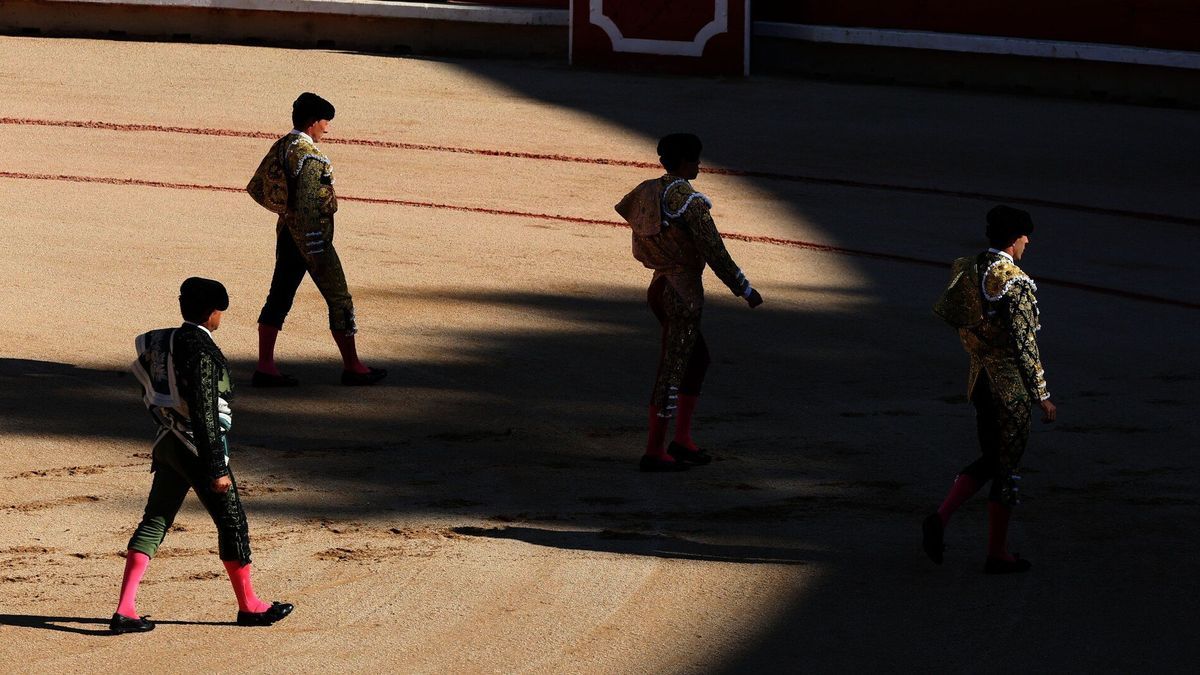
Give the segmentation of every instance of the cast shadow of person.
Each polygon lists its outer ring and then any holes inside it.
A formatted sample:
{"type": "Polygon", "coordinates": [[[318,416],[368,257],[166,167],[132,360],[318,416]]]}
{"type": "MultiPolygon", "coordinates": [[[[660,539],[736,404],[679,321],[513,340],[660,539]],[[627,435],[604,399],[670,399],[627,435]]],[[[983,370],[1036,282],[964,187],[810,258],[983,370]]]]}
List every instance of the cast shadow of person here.
{"type": "Polygon", "coordinates": [[[825,559],[825,555],[818,551],[796,548],[707,543],[672,535],[610,530],[562,530],[523,526],[507,526],[495,528],[461,526],[452,529],[455,533],[467,536],[521,541],[533,545],[571,550],[655,557],[666,559],[752,564],[802,565],[812,561],[825,559]]]}
{"type": "MultiPolygon", "coordinates": [[[[111,636],[112,632],[107,627],[109,620],[105,618],[22,614],[0,614],[0,626],[7,626],[47,630],[92,636],[111,636]],[[90,628],[90,626],[101,625],[105,628],[90,628]]],[[[234,626],[236,622],[222,622],[155,619],[155,623],[161,625],[216,626],[234,626]]]]}
{"type": "MultiPolygon", "coordinates": [[[[598,528],[652,521],[628,515],[656,509],[678,513],[696,485],[713,484],[704,501],[710,511],[764,502],[768,494],[720,473],[815,450],[798,436],[794,412],[804,393],[794,386],[778,389],[788,373],[844,379],[863,362],[849,344],[834,355],[794,336],[816,332],[853,333],[843,325],[857,320],[846,313],[769,306],[751,312],[727,299],[712,302],[704,327],[715,356],[699,424],[722,448],[724,472],[695,470],[690,478],[660,484],[651,495],[635,471],[644,438],[644,411],[658,350],[658,327],[637,290],[592,289],[580,294],[474,291],[447,292],[443,302],[482,311],[545,319],[558,327],[451,329],[435,338],[450,357],[381,362],[398,375],[377,388],[344,388],[318,373],[335,372],[337,365],[306,361],[291,364],[307,384],[288,390],[255,390],[240,382],[234,401],[233,458],[243,482],[247,473],[262,473],[311,493],[311,499],[276,501],[268,496],[250,499],[249,508],[291,516],[360,518],[387,514],[444,510],[463,517],[487,518],[508,513],[533,513],[574,519],[580,526],[598,528]],[[304,487],[310,474],[326,475],[345,486],[336,501],[304,487]],[[596,502],[563,500],[573,494],[584,499],[604,495],[622,502],[618,521],[596,502]],[[754,362],[772,364],[768,374],[747,365],[754,362]],[[348,498],[383,493],[389,498],[348,498]]],[[[136,451],[148,452],[154,426],[141,409],[136,380],[123,370],[90,369],[43,361],[0,359],[0,404],[6,412],[0,428],[7,434],[37,434],[70,439],[100,437],[146,443],[136,451]]],[[[375,291],[369,302],[403,303],[406,293],[375,291]]],[[[771,470],[774,479],[801,475],[792,461],[771,470]]],[[[821,459],[853,464],[861,460],[832,448],[821,459]]],[[[235,359],[232,371],[244,381],[254,363],[235,359]]]]}

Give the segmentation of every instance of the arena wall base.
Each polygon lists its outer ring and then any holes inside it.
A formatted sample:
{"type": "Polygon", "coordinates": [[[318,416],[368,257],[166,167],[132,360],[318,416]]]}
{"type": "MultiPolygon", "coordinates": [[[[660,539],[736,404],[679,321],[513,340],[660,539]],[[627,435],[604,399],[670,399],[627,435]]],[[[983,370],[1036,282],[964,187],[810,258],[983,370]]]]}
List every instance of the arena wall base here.
{"type": "Polygon", "coordinates": [[[1165,107],[1200,108],[1200,71],[1169,67],[993,54],[981,54],[871,46],[818,43],[759,36],[752,41],[752,56],[756,74],[796,75],[809,78],[868,83],[910,85],[1016,94],[1048,96],[1165,107]]]}
{"type": "Polygon", "coordinates": [[[351,50],[386,53],[566,60],[568,43],[566,11],[497,9],[494,16],[501,20],[473,20],[464,11],[459,19],[446,19],[447,13],[462,9],[451,6],[429,10],[427,19],[394,9],[388,14],[387,2],[377,16],[325,11],[303,11],[308,5],[318,10],[323,3],[289,3],[301,11],[272,11],[260,9],[237,9],[236,5],[262,7],[268,2],[226,2],[216,7],[191,2],[126,4],[115,2],[66,2],[47,0],[0,0],[0,33],[11,35],[55,36],[183,42],[243,44],[351,50]]]}
{"type": "MultiPolygon", "coordinates": [[[[558,9],[524,9],[366,0],[33,0],[0,0],[0,34],[260,45],[440,56],[537,59],[565,63],[569,56],[569,11],[558,9]]],[[[1074,98],[1136,104],[1200,109],[1200,70],[1135,64],[807,41],[764,35],[756,23],[751,30],[750,59],[753,74],[780,74],[843,81],[926,86],[1074,98]]],[[[663,58],[656,66],[685,64],[681,72],[715,74],[723,69],[692,68],[687,57],[663,58]]],[[[620,60],[644,55],[619,54],[599,67],[626,67],[638,72],[657,69],[620,60]]],[[[741,62],[723,71],[730,75],[745,67],[741,62]]]]}

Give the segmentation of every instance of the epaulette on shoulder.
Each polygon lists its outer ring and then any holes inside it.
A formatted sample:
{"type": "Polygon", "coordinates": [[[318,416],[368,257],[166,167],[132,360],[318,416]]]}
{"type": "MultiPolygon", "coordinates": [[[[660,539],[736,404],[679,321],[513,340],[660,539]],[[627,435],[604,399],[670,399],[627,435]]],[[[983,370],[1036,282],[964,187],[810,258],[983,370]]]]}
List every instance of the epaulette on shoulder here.
{"type": "Polygon", "coordinates": [[[712,208],[712,201],[705,195],[695,190],[686,179],[680,178],[667,185],[663,194],[663,211],[668,218],[677,218],[687,211],[692,202],[698,199],[702,201],[708,208],[712,208]]]}
{"type": "Polygon", "coordinates": [[[1036,291],[1036,285],[1031,278],[1027,275],[1011,260],[1002,257],[991,263],[983,273],[981,283],[983,294],[987,300],[994,302],[1000,300],[1011,291],[1014,286],[1019,283],[1028,284],[1031,290],[1036,291]]]}
{"type": "Polygon", "coordinates": [[[331,163],[316,146],[316,145],[302,136],[296,136],[289,144],[287,150],[287,166],[293,177],[298,176],[307,160],[314,159],[326,165],[331,163]]]}

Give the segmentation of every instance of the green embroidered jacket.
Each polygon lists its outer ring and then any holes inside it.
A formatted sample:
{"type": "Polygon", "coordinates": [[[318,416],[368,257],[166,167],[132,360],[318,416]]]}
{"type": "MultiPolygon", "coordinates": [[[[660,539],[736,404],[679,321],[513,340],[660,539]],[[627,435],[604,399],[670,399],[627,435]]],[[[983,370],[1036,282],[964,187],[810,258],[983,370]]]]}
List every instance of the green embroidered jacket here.
{"type": "Polygon", "coordinates": [[[173,352],[177,387],[180,397],[186,405],[192,439],[203,466],[207,467],[210,478],[215,479],[230,473],[228,466],[228,448],[220,418],[220,398],[228,401],[232,398],[233,390],[229,367],[224,355],[206,331],[193,324],[185,323],[175,332],[173,352]]]}

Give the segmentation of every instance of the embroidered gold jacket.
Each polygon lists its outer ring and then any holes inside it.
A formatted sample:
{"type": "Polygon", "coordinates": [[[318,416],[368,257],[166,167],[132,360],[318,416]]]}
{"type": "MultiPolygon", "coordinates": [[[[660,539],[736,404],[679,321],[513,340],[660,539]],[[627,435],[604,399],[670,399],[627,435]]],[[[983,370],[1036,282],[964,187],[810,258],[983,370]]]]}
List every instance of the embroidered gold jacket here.
{"type": "MultiPolygon", "coordinates": [[[[308,137],[295,133],[291,133],[276,142],[276,146],[285,145],[283,165],[288,177],[288,210],[279,217],[277,228],[286,228],[290,232],[297,247],[312,269],[322,253],[332,246],[334,230],[334,213],[338,211],[331,162],[308,137]]],[[[271,151],[279,151],[278,146],[271,151]]]]}
{"type": "Polygon", "coordinates": [[[729,254],[710,214],[712,203],[704,194],[696,191],[686,179],[666,175],[660,178],[645,181],[624,197],[615,208],[633,227],[633,256],[654,272],[654,281],[664,276],[693,312],[698,312],[703,304],[702,272],[706,263],[735,295],[743,296],[749,287],[749,282],[729,254]]]}
{"type": "Polygon", "coordinates": [[[980,288],[984,303],[984,314],[982,324],[959,330],[960,339],[971,360],[968,381],[968,398],[974,390],[980,373],[987,372],[994,390],[1007,405],[1047,399],[1049,395],[1035,333],[1040,329],[1040,317],[1035,294],[1037,285],[1008,256],[990,250],[978,257],[980,288]]]}

